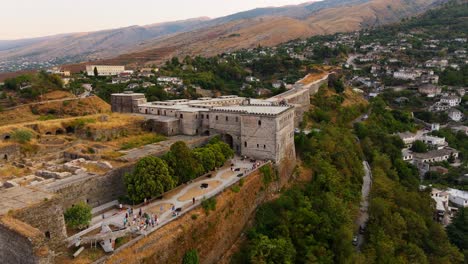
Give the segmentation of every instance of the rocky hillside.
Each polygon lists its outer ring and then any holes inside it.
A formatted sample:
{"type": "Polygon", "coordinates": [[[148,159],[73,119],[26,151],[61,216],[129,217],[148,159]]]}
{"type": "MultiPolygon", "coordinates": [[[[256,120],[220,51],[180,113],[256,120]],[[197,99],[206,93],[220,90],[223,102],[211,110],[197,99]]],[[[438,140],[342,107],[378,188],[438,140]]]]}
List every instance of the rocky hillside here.
{"type": "Polygon", "coordinates": [[[227,52],[242,48],[251,48],[259,45],[266,46],[272,46],[293,39],[309,37],[313,35],[352,31],[365,27],[371,27],[398,21],[402,18],[418,14],[445,1],[441,0],[416,0],[412,1],[402,0],[338,1],[330,0],[307,5],[295,6],[288,9],[274,9],[269,12],[282,15],[262,15],[268,12],[257,11],[258,16],[247,13],[235,15],[237,19],[230,17],[223,18],[229,21],[215,26],[200,29],[154,40],[140,46],[140,51],[123,55],[104,62],[109,63],[123,63],[127,64],[140,63],[159,63],[173,56],[199,55],[210,56],[223,52],[227,52]],[[315,4],[333,3],[334,5],[318,8],[312,8],[315,4]],[[309,15],[305,16],[304,12],[309,9],[309,15]]]}
{"type": "Polygon", "coordinates": [[[254,47],[258,45],[275,45],[292,39],[308,37],[314,35],[357,30],[361,28],[395,22],[402,18],[418,14],[448,0],[323,0],[297,5],[274,8],[260,8],[215,19],[201,18],[183,21],[143,26],[135,26],[118,29],[86,33],[69,34],[30,40],[25,40],[9,42],[0,41],[0,60],[25,59],[39,61],[44,61],[53,58],[62,58],[64,63],[70,63],[97,60],[103,63],[116,63],[129,65],[161,62],[172,56],[199,55],[207,56],[237,49],[254,47]]]}
{"type": "Polygon", "coordinates": [[[133,26],[122,28],[92,32],[77,33],[65,34],[40,38],[16,40],[4,41],[0,41],[0,60],[9,60],[17,58],[26,59],[30,61],[47,61],[59,57],[65,62],[75,62],[99,59],[111,57],[134,50],[140,44],[147,40],[170,34],[192,30],[202,25],[208,18],[201,17],[182,21],[154,24],[143,26],[133,26]]]}

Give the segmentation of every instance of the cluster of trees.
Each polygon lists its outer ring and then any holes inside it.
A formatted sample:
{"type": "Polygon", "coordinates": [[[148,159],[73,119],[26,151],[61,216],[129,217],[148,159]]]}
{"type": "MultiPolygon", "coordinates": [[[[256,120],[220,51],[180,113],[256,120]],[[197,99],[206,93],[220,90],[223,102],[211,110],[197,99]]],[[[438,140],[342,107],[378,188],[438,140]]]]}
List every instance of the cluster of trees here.
{"type": "Polygon", "coordinates": [[[406,118],[401,118],[402,113],[397,113],[386,108],[382,100],[377,98],[372,104],[372,115],[365,124],[359,124],[355,125],[356,134],[359,136],[365,157],[371,164],[373,176],[373,182],[370,196],[369,219],[363,253],[367,263],[460,263],[464,260],[462,255],[449,241],[447,235],[441,226],[433,220],[433,202],[429,193],[419,191],[419,174],[417,168],[410,164],[403,161],[400,152],[404,145],[402,141],[390,133],[405,131],[412,128],[412,121],[406,118]]]}
{"type": "Polygon", "coordinates": [[[452,222],[448,227],[447,225],[447,231],[450,241],[455,245],[461,250],[463,251],[465,256],[468,256],[468,208],[461,208],[452,222]]]}
{"type": "Polygon", "coordinates": [[[21,98],[32,99],[36,99],[41,95],[50,91],[59,90],[63,89],[63,82],[59,76],[54,74],[49,74],[43,71],[41,71],[35,74],[28,74],[22,75],[12,78],[6,79],[4,83],[4,88],[11,91],[15,91],[21,98]]]}
{"type": "Polygon", "coordinates": [[[468,65],[463,65],[460,70],[456,70],[448,68],[441,73],[439,83],[443,85],[460,86],[468,86],[468,65]]]}
{"type": "Polygon", "coordinates": [[[140,202],[147,198],[156,197],[172,189],[178,185],[185,183],[210,171],[221,166],[230,158],[234,155],[233,150],[225,143],[218,138],[213,138],[206,146],[198,148],[192,150],[182,141],[174,143],[166,154],[160,158],[151,156],[146,157],[138,161],[133,173],[126,174],[124,179],[127,187],[128,197],[132,202],[140,202]]]}

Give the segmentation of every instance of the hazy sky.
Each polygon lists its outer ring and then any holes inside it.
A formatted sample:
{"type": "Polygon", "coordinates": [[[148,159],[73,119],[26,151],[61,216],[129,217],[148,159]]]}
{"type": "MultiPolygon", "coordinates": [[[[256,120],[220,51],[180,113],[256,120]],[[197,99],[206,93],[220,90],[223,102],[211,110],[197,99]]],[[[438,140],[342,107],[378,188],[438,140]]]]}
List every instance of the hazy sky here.
{"type": "Polygon", "coordinates": [[[259,7],[278,6],[308,2],[308,0],[1,0],[0,31],[0,40],[35,37],[63,33],[92,31],[135,25],[141,25],[205,16],[213,18],[259,7]]]}

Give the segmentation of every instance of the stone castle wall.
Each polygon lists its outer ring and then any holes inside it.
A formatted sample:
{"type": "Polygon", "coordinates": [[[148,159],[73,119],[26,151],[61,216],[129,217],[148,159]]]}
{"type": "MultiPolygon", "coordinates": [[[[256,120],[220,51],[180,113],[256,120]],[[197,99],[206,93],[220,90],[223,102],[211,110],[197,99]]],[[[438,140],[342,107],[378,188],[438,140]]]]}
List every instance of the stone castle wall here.
{"type": "Polygon", "coordinates": [[[24,264],[48,264],[54,262],[53,252],[51,252],[46,244],[46,239],[40,231],[18,220],[5,216],[0,219],[0,262],[3,264],[15,264],[19,263],[24,264]]]}
{"type": "Polygon", "coordinates": [[[134,163],[126,166],[114,169],[106,174],[105,175],[92,177],[86,180],[60,188],[56,193],[61,195],[61,204],[64,208],[68,208],[82,201],[88,203],[90,206],[95,207],[117,199],[126,194],[126,190],[123,178],[125,174],[133,171],[134,163]]]}
{"type": "Polygon", "coordinates": [[[63,214],[63,209],[58,198],[53,198],[53,199],[45,201],[38,205],[14,212],[14,217],[23,222],[30,225],[40,231],[45,238],[46,236],[46,244],[53,248],[59,247],[63,245],[63,241],[67,236],[63,214]]]}
{"type": "MultiPolygon", "coordinates": [[[[99,261],[107,263],[181,263],[184,255],[189,249],[196,249],[200,257],[200,263],[218,263],[225,254],[240,236],[259,205],[269,200],[278,190],[282,186],[280,181],[264,185],[262,172],[256,171],[244,178],[244,184],[240,187],[240,191],[236,193],[230,187],[216,196],[216,210],[206,214],[204,210],[200,207],[181,215],[179,219],[168,224],[147,236],[118,250],[112,255],[99,261]]],[[[280,178],[288,179],[290,175],[281,175],[280,178]]]]}

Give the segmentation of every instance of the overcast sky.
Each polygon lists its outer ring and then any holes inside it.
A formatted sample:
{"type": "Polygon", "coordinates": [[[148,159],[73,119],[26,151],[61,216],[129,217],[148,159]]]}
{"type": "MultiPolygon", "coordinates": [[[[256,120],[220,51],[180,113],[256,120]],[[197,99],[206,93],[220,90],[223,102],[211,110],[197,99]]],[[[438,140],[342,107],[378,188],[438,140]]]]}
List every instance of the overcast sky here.
{"type": "Polygon", "coordinates": [[[0,15],[0,40],[26,38],[73,32],[83,32],[122,27],[133,25],[142,25],[205,16],[213,18],[222,16],[259,7],[278,6],[307,2],[310,0],[1,0],[0,6],[2,11],[0,15]]]}

